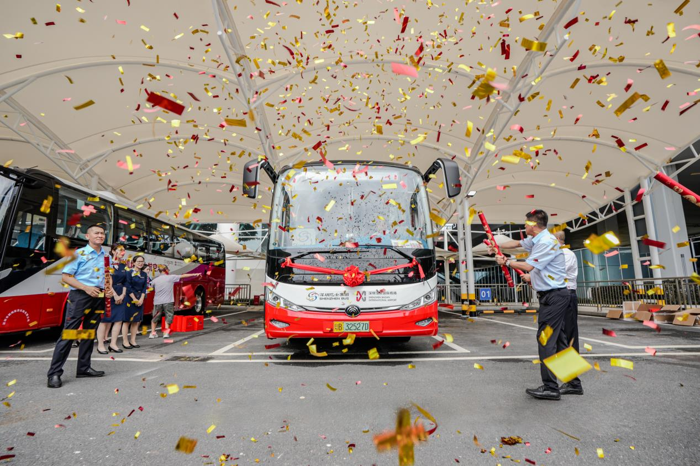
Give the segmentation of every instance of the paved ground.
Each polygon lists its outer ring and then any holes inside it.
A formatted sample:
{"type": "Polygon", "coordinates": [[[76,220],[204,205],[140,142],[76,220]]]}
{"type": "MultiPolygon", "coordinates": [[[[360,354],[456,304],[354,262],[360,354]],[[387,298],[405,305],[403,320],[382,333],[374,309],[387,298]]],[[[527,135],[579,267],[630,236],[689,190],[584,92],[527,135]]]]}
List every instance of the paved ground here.
{"type": "MultiPolygon", "coordinates": [[[[601,367],[582,376],[586,394],[549,403],[529,398],[523,389],[539,385],[533,315],[502,315],[465,320],[450,312],[441,312],[441,332],[452,334],[454,342],[432,349],[442,338],[420,338],[404,344],[373,340],[356,341],[345,354],[330,341],[317,348],[330,354],[322,359],[309,355],[306,345],[267,340],[262,333],[262,314],[259,309],[223,308],[214,312],[219,322],[206,321],[204,332],[175,334],[173,343],[139,337],[142,347],[111,358],[95,354],[93,367],[107,371],[106,378],[75,380],[75,360],[67,363],[63,389],[51,390],[44,386],[55,334],[40,331],[26,339],[20,352],[17,335],[0,337],[0,397],[11,406],[0,406],[0,456],[17,455],[5,461],[11,464],[53,465],[58,464],[184,464],[256,464],[303,465],[308,464],[397,465],[397,452],[377,453],[372,441],[373,435],[394,427],[397,409],[416,403],[433,415],[439,425],[427,442],[416,446],[416,464],[607,464],[698,464],[700,421],[700,329],[662,325],[660,334],[640,323],[581,317],[582,342],[593,346],[584,356],[601,367]],[[181,435],[199,440],[190,456],[174,450],[181,435]],[[610,366],[611,356],[634,361],[634,371],[610,366]],[[520,435],[525,443],[514,446],[500,445],[500,438],[520,435]],[[377,347],[381,359],[368,360],[367,350],[377,347]],[[602,335],[602,327],[616,331],[617,338],[602,335]],[[167,384],[177,384],[180,392],[168,394],[167,384]],[[658,350],[656,357],[644,352],[648,345],[658,350]],[[598,459],[598,448],[604,451],[604,459],[598,459]],[[281,347],[264,348],[279,342],[281,347]]],[[[414,419],[420,413],[412,407],[414,419]]]]}

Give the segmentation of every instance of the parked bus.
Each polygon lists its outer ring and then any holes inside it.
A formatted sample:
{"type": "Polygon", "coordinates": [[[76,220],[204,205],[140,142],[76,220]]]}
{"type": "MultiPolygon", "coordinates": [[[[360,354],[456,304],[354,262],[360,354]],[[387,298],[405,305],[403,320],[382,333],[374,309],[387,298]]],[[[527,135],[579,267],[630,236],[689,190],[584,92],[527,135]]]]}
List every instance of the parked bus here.
{"type": "Polygon", "coordinates": [[[423,174],[411,167],[394,163],[332,162],[333,170],[325,163],[307,163],[300,167],[284,167],[278,175],[267,161],[249,161],[244,168],[243,192],[247,197],[256,198],[260,167],[270,176],[274,185],[266,263],[265,331],[268,338],[338,337],[342,335],[399,337],[405,341],[412,336],[436,335],[438,330],[436,265],[431,218],[440,221],[431,211],[425,186],[439,169],[443,168],[448,198],[456,197],[461,191],[458,165],[450,159],[439,159],[423,174]]]}
{"type": "MultiPolygon", "coordinates": [[[[62,283],[61,270],[71,255],[64,257],[56,249],[57,243],[68,240],[71,249],[87,245],[85,233],[91,224],[102,223],[106,229],[105,249],[115,242],[124,245],[129,259],[140,253],[145,256],[149,274],[152,278],[160,265],[168,265],[171,274],[202,273],[201,278],[185,279],[175,287],[176,308],[203,312],[207,304],[218,304],[223,301],[225,286],[225,252],[222,244],[196,232],[155,218],[136,209],[128,207],[129,203],[109,193],[91,193],[86,189],[37,170],[25,170],[0,167],[0,333],[6,333],[62,326],[69,288],[62,283]]],[[[153,292],[147,294],[144,311],[147,315],[152,312],[153,292]]]]}

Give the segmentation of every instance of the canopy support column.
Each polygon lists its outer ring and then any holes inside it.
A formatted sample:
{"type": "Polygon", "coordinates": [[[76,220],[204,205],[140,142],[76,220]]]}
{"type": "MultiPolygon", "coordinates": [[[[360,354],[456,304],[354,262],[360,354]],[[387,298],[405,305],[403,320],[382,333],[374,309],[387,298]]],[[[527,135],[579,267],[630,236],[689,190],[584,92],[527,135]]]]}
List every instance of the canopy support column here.
{"type": "MultiPolygon", "coordinates": [[[[648,195],[644,195],[642,200],[644,211],[647,234],[651,239],[656,239],[657,235],[656,232],[653,208],[651,204],[651,199],[648,195]]],[[[660,263],[658,248],[652,247],[649,248],[650,254],[651,265],[659,265],[660,263]]],[[[658,268],[653,268],[652,273],[654,278],[657,285],[661,285],[661,270],[658,268]]],[[[642,177],[640,181],[640,187],[646,191],[649,189],[649,182],[647,177],[642,177]]]]}
{"type": "Polygon", "coordinates": [[[637,238],[638,236],[635,222],[631,195],[629,190],[625,190],[624,194],[625,206],[625,213],[627,218],[633,262],[634,274],[634,279],[639,279],[643,278],[641,264],[638,241],[637,238]]]}
{"type": "Polygon", "coordinates": [[[467,297],[469,302],[468,311],[468,316],[476,316],[474,262],[472,247],[472,237],[471,224],[469,220],[470,202],[468,198],[462,204],[463,213],[462,216],[464,220],[464,244],[466,260],[467,282],[467,297]]]}
{"type": "Polygon", "coordinates": [[[459,259],[458,267],[460,286],[460,299],[462,314],[465,315],[468,310],[467,289],[467,278],[465,272],[465,232],[464,233],[466,220],[462,209],[458,209],[458,261],[459,259]]]}

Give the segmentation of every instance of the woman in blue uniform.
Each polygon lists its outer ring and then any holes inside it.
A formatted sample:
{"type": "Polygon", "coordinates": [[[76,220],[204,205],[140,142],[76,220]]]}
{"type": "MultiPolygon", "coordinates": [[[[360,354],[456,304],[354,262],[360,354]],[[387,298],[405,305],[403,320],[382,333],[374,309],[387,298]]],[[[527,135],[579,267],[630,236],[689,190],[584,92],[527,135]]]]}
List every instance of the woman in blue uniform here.
{"type": "Polygon", "coordinates": [[[113,297],[111,299],[111,313],[109,317],[104,314],[97,331],[97,351],[101,354],[108,354],[108,351],[119,353],[123,352],[118,346],[119,333],[121,329],[125,316],[127,297],[127,289],[126,285],[127,277],[126,265],[122,261],[125,251],[124,247],[119,244],[112,244],[110,253],[112,268],[111,274],[112,278],[113,297]],[[111,340],[107,351],[104,345],[106,338],[110,331],[111,327],[111,340]]]}
{"type": "Polygon", "coordinates": [[[136,336],[138,332],[138,327],[143,319],[143,310],[148,288],[148,276],[145,270],[145,257],[140,255],[135,257],[133,264],[133,269],[127,275],[127,285],[129,298],[126,310],[126,317],[122,327],[123,347],[127,349],[139,348],[141,346],[136,343],[136,336]]]}

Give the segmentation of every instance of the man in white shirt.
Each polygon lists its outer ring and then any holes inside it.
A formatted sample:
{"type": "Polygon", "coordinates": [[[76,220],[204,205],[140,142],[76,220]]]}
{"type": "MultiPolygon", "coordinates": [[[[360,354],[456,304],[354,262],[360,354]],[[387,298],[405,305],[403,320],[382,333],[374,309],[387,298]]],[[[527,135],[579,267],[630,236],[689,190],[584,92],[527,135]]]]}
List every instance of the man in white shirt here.
{"type": "MultiPolygon", "coordinates": [[[[570,305],[565,317],[564,328],[564,333],[567,343],[579,353],[578,316],[578,307],[576,290],[577,286],[578,265],[576,256],[568,247],[561,247],[562,252],[564,253],[566,274],[566,286],[570,293],[570,305]]],[[[560,389],[560,394],[571,394],[582,395],[583,391],[580,379],[576,378],[562,385],[560,389]]],[[[565,246],[565,235],[564,231],[557,231],[554,235],[562,246],[565,246]]]]}
{"type": "Polygon", "coordinates": [[[181,278],[194,277],[199,277],[201,273],[177,275],[170,275],[168,266],[164,266],[161,271],[160,275],[152,280],[151,284],[154,289],[154,306],[151,324],[151,333],[149,339],[157,338],[156,327],[157,323],[160,319],[161,315],[165,314],[165,325],[163,329],[163,338],[168,338],[170,335],[170,329],[174,315],[174,286],[181,278]]]}

